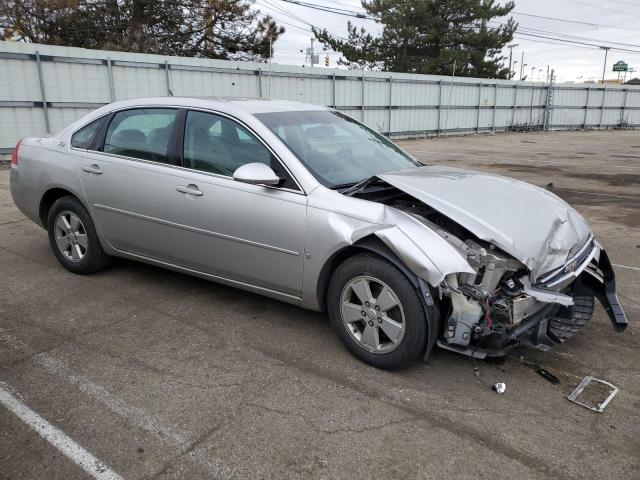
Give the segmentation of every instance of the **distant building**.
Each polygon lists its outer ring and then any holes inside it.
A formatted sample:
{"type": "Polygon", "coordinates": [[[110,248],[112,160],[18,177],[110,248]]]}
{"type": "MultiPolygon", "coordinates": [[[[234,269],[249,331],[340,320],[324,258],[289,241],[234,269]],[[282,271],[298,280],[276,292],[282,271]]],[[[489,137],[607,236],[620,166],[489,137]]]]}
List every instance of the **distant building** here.
{"type": "Polygon", "coordinates": [[[618,85],[623,84],[623,80],[621,79],[606,79],[604,80],[600,80],[599,79],[598,84],[613,85],[618,85]]]}
{"type": "Polygon", "coordinates": [[[624,84],[631,85],[640,85],[640,78],[636,78],[638,77],[631,79],[624,84]]]}

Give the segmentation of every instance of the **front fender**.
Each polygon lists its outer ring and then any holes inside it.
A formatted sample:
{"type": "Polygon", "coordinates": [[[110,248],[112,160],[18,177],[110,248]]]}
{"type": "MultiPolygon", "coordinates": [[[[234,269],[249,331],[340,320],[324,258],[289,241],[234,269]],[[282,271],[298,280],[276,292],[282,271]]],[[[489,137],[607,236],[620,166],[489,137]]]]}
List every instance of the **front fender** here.
{"type": "MultiPolygon", "coordinates": [[[[433,287],[438,287],[448,273],[475,272],[463,256],[442,237],[422,223],[405,213],[384,205],[367,202],[371,219],[359,218],[321,208],[308,208],[302,300],[302,306],[318,310],[322,307],[318,292],[323,291],[331,272],[327,273],[327,265],[331,266],[330,270],[336,266],[331,263],[338,253],[348,247],[356,245],[359,240],[369,236],[375,236],[387,246],[413,274],[422,279],[433,287]]],[[[350,201],[355,199],[344,197],[350,201]]]]}

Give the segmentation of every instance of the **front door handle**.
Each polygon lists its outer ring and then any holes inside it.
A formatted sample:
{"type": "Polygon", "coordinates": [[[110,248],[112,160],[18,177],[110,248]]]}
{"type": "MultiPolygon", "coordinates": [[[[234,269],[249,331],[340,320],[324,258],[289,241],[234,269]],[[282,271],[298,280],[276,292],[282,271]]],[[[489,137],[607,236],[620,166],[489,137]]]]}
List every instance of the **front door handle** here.
{"type": "Polygon", "coordinates": [[[196,196],[202,196],[203,192],[199,190],[199,188],[194,184],[190,184],[186,186],[176,186],[176,190],[179,192],[196,196]]]}
{"type": "Polygon", "coordinates": [[[103,173],[99,166],[95,164],[91,165],[83,165],[82,168],[83,171],[94,174],[101,174],[103,173]]]}

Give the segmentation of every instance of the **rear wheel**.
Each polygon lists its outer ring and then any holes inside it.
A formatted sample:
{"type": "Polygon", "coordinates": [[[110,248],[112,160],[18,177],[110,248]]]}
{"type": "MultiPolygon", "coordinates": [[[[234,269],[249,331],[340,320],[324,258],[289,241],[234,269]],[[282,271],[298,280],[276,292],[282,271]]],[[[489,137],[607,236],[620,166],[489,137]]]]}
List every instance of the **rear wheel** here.
{"type": "Polygon", "coordinates": [[[336,270],[331,279],[327,295],[328,312],[334,328],[344,343],[355,356],[376,367],[386,369],[396,369],[405,367],[416,361],[425,350],[427,338],[427,321],[425,312],[418,293],[406,276],[393,264],[371,254],[358,254],[344,261],[336,270]]]}
{"type": "Polygon", "coordinates": [[[85,208],[75,197],[68,196],[58,199],[51,207],[48,214],[47,223],[50,245],[58,261],[69,271],[80,274],[88,274],[96,272],[104,268],[109,262],[110,258],[104,252],[99,242],[93,221],[85,208]]]}

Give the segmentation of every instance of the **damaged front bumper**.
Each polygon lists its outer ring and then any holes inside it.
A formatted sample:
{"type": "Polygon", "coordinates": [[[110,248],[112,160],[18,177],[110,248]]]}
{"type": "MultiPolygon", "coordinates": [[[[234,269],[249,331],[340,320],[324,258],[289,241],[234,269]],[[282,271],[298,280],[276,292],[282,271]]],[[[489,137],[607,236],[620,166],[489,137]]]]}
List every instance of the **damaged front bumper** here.
{"type": "MultiPolygon", "coordinates": [[[[549,295],[546,305],[529,317],[510,329],[493,332],[475,345],[459,346],[441,340],[437,342],[440,347],[478,358],[505,356],[508,351],[518,346],[524,345],[546,351],[570,338],[588,323],[594,310],[594,297],[601,303],[608,315],[615,330],[619,332],[626,330],[628,321],[616,294],[615,274],[607,253],[594,242],[591,248],[579,254],[578,262],[573,267],[547,278],[529,289],[529,294],[543,292],[549,295]],[[550,282],[556,285],[563,284],[563,291],[555,294],[561,299],[570,299],[572,302],[555,301],[551,298],[554,292],[545,288],[550,282]]],[[[541,293],[540,300],[545,297],[541,293]]]]}
{"type": "Polygon", "coordinates": [[[617,296],[616,289],[615,275],[609,258],[605,251],[601,249],[599,261],[596,266],[588,265],[577,280],[577,288],[593,296],[599,300],[607,313],[615,330],[622,333],[628,326],[628,321],[617,296]]]}

